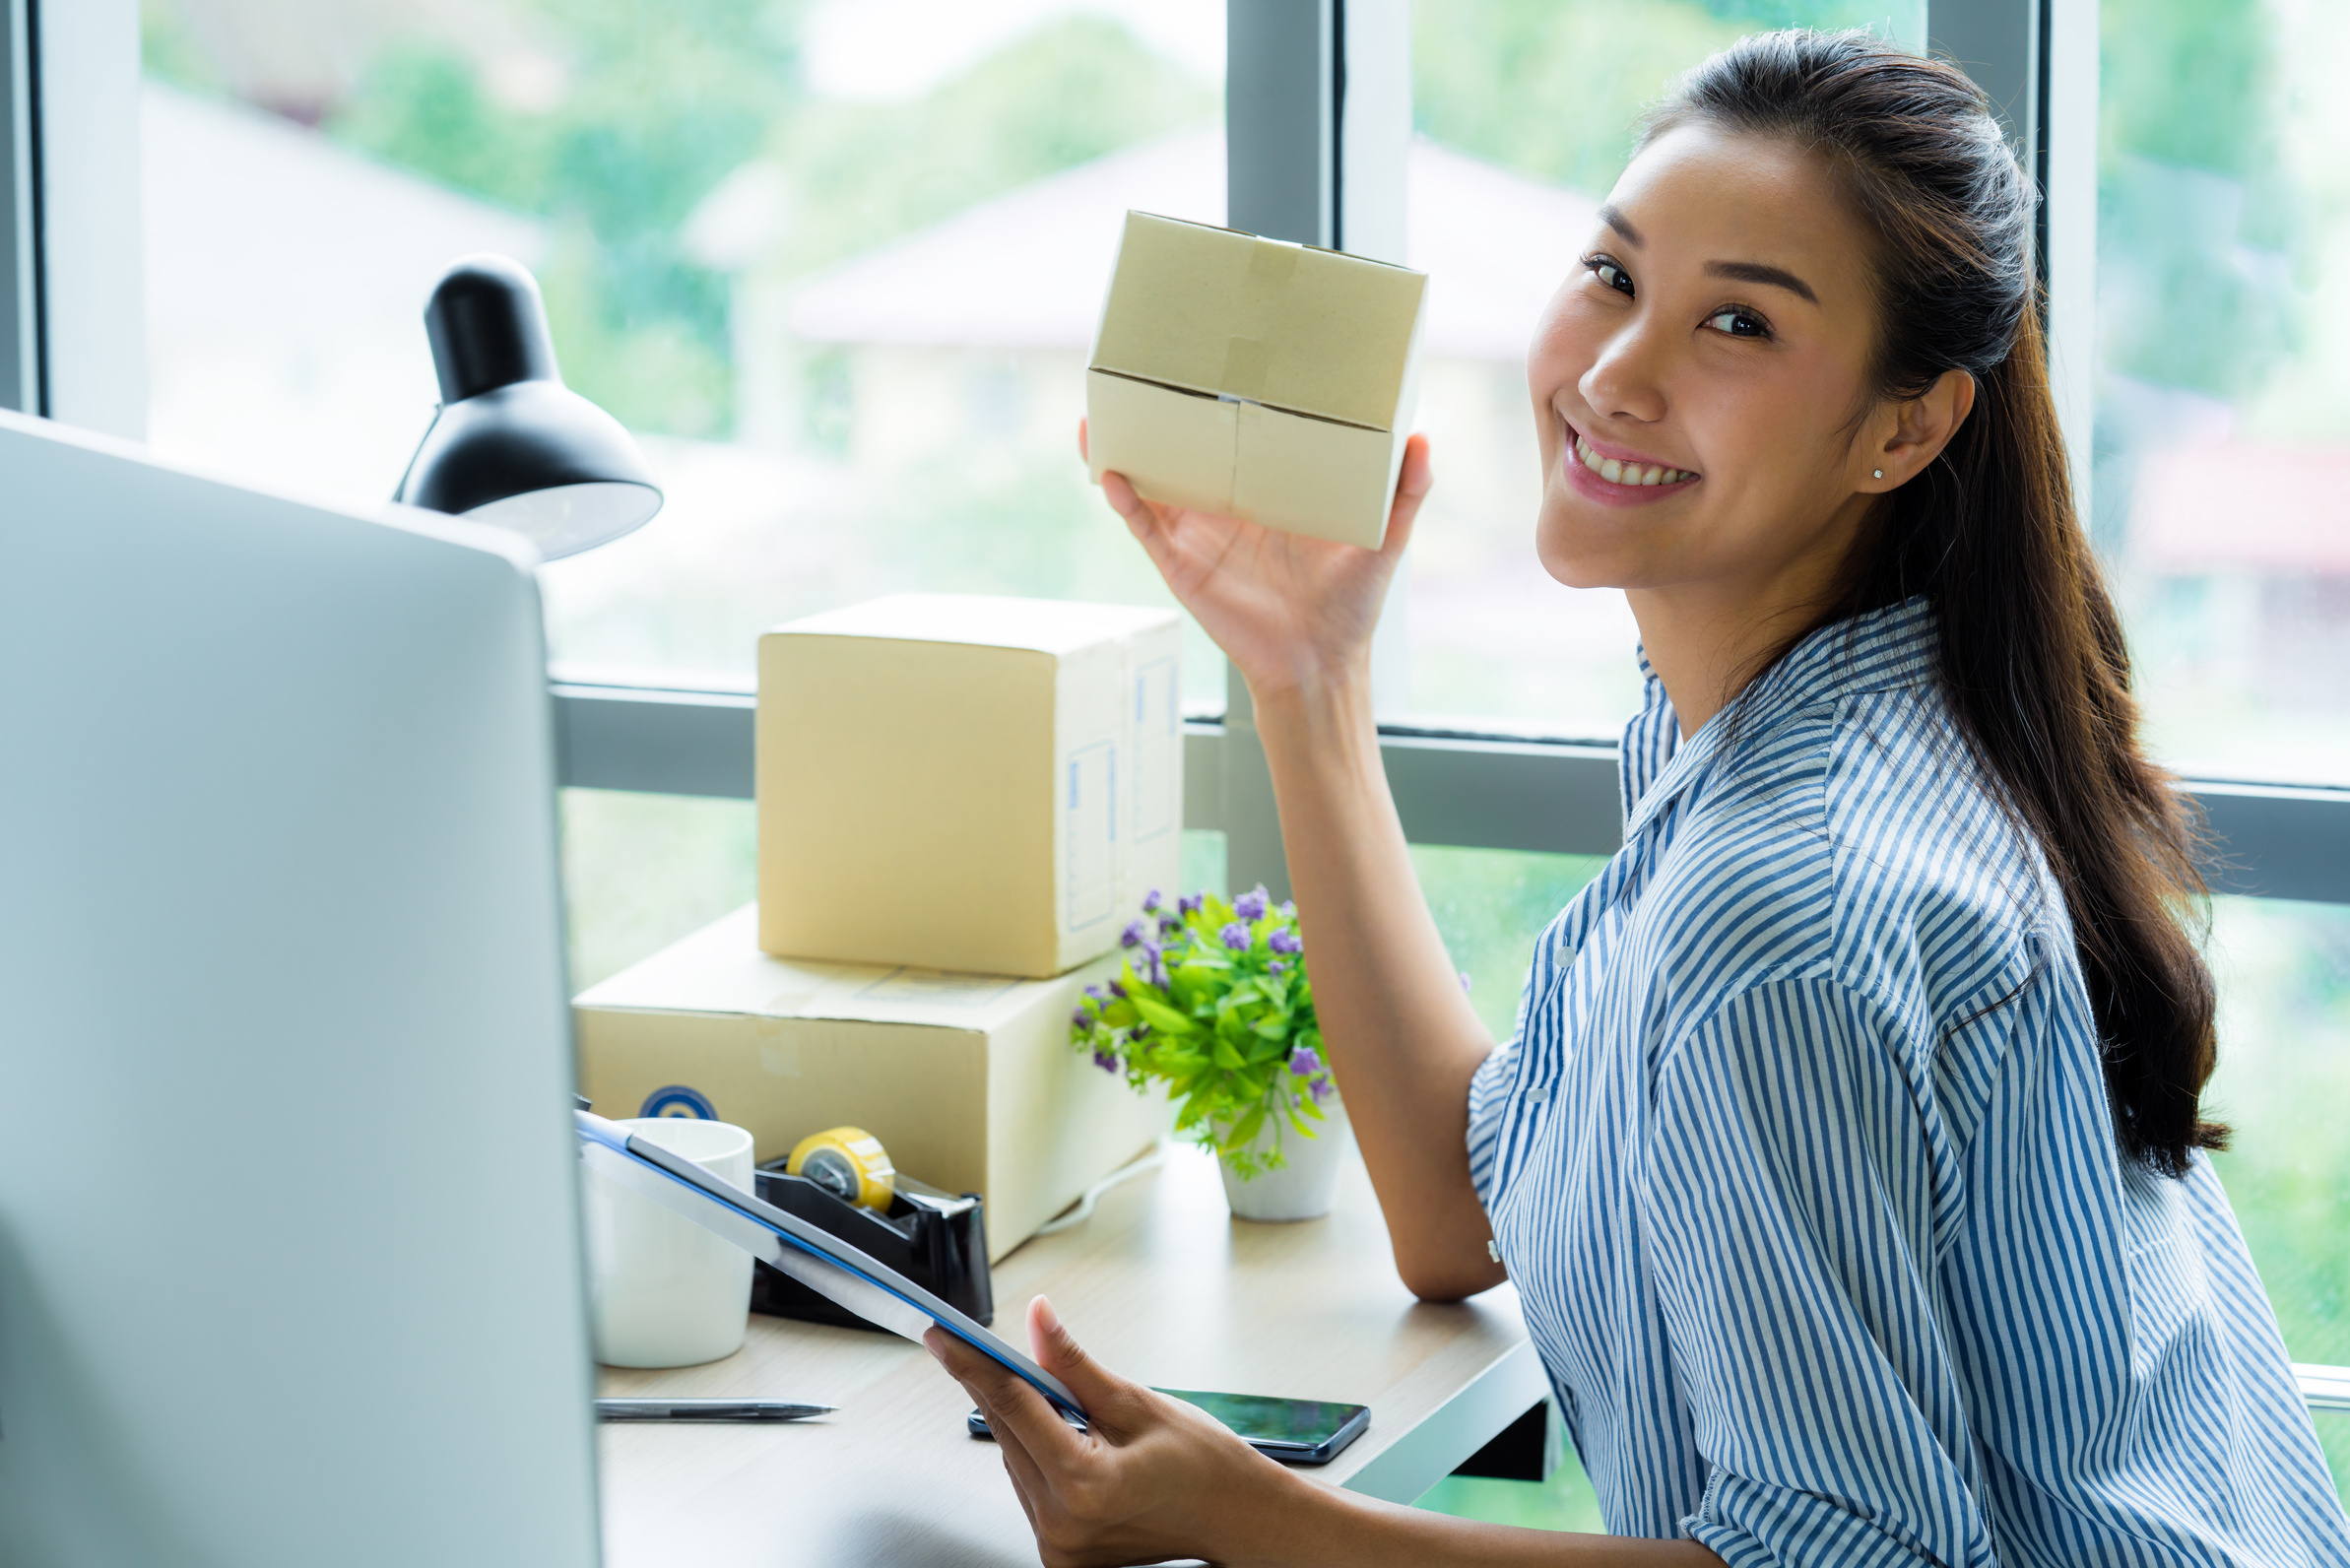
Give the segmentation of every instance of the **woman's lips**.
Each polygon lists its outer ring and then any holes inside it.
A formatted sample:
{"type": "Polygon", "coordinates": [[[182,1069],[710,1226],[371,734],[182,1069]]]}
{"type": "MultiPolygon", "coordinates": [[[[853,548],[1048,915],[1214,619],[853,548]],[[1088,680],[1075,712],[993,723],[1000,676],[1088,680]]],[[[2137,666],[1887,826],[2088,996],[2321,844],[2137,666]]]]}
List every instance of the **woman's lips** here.
{"type": "Polygon", "coordinates": [[[1564,426],[1571,439],[1561,458],[1569,482],[1582,495],[1607,505],[1639,505],[1675,493],[1702,480],[1700,474],[1639,459],[1602,454],[1570,425],[1564,426]]]}

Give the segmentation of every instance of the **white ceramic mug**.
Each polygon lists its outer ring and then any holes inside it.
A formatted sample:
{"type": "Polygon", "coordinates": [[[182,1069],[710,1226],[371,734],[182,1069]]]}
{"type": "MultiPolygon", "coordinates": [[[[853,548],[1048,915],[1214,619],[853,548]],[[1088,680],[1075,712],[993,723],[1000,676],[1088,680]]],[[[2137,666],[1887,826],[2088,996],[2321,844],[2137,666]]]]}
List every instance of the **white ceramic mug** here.
{"type": "MultiPolygon", "coordinates": [[[[734,1354],[746,1338],[752,1265],[751,1254],[590,1168],[583,1169],[593,1323],[598,1361],[620,1367],[655,1368],[694,1365],[734,1354]]],[[[725,1123],[687,1118],[644,1118],[618,1124],[747,1191],[753,1187],[753,1140],[748,1131],[725,1123]]]]}

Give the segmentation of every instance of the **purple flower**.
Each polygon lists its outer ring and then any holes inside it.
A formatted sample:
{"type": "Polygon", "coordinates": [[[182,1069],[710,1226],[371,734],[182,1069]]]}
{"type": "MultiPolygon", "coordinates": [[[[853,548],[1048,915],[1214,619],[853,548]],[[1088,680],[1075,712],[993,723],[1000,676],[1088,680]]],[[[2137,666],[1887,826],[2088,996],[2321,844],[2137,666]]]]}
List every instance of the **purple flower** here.
{"type": "Polygon", "coordinates": [[[1129,923],[1121,933],[1120,942],[1122,947],[1130,948],[1135,947],[1143,940],[1143,922],[1138,919],[1129,923]]]}
{"type": "Polygon", "coordinates": [[[1121,1000],[1125,1000],[1128,994],[1120,981],[1114,979],[1107,982],[1107,988],[1110,993],[1121,1000]]]}
{"type": "Polygon", "coordinates": [[[1114,1055],[1097,1049],[1093,1054],[1093,1063],[1105,1073],[1116,1073],[1119,1068],[1118,1060],[1114,1055]]]}
{"type": "Polygon", "coordinates": [[[1294,955],[1302,952],[1302,942],[1295,933],[1285,929],[1276,929],[1269,935],[1268,946],[1271,951],[1287,955],[1294,955]]]}
{"type": "Polygon", "coordinates": [[[1196,913],[1204,907],[1205,893],[1179,896],[1178,909],[1183,914],[1196,913]]]}
{"type": "Polygon", "coordinates": [[[1158,921],[1158,931],[1162,938],[1169,937],[1182,930],[1182,922],[1178,917],[1162,914],[1158,921]]]}
{"type": "Polygon", "coordinates": [[[1089,1027],[1093,1021],[1090,1012],[1085,1008],[1081,1006],[1073,1011],[1072,1017],[1073,1025],[1079,1028],[1089,1027]]]}
{"type": "Polygon", "coordinates": [[[1151,1031],[1150,1026],[1147,1021],[1139,1021],[1129,1029],[1129,1037],[1134,1040],[1140,1040],[1148,1036],[1151,1031]]]}
{"type": "Polygon", "coordinates": [[[1246,951],[1252,947],[1253,939],[1248,927],[1236,921],[1223,926],[1219,934],[1219,939],[1223,946],[1234,951],[1246,951]]]}
{"type": "Polygon", "coordinates": [[[1458,971],[1458,977],[1462,989],[1466,995],[1471,991],[1472,983],[1470,974],[1467,971],[1458,971]]]}
{"type": "Polygon", "coordinates": [[[1296,908],[1294,900],[1286,900],[1276,907],[1275,913],[1285,920],[1294,920],[1296,913],[1296,908]]]}
{"type": "Polygon", "coordinates": [[[1097,1003],[1106,1002],[1107,998],[1101,986],[1094,984],[1083,987],[1083,994],[1097,1003]]]}
{"type": "Polygon", "coordinates": [[[1147,890],[1141,907],[1145,914],[1159,910],[1162,900],[1162,894],[1160,890],[1154,887],[1147,890]]]}
{"type": "Polygon", "coordinates": [[[1288,1067],[1293,1076],[1307,1078],[1322,1072],[1324,1068],[1323,1060],[1313,1048],[1301,1045],[1293,1049],[1288,1059],[1288,1067]]]}
{"type": "Polygon", "coordinates": [[[1264,917],[1269,907],[1269,895],[1264,885],[1260,884],[1256,888],[1235,898],[1232,903],[1233,913],[1241,920],[1253,922],[1264,917]]]}
{"type": "Polygon", "coordinates": [[[1284,973],[1289,966],[1283,959],[1273,959],[1268,962],[1269,971],[1274,973],[1284,973]]]}
{"type": "Polygon", "coordinates": [[[1309,1091],[1317,1105],[1324,1104],[1335,1090],[1335,1086],[1328,1078],[1319,1078],[1308,1083],[1309,1091]]]}

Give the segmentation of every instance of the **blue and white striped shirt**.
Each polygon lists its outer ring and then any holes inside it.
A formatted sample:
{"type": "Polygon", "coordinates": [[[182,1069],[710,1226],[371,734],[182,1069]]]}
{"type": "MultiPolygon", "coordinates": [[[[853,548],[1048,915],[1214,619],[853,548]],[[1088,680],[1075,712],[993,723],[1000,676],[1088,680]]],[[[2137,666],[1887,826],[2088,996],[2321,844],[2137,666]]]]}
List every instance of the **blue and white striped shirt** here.
{"type": "Polygon", "coordinates": [[[2350,1535],[2260,1284],[2212,1166],[2198,1153],[2184,1181],[2157,1177],[2118,1156],[2093,1020],[2061,899],[2036,848],[2010,826],[1970,762],[1934,681],[1934,617],[1915,601],[1816,631],[1687,742],[1656,677],[1622,746],[1625,845],[1539,942],[1514,1037],[1479,1069],[1470,1091],[1471,1173],[1610,1531],[1631,1536],[1692,1536],[1734,1565],[2350,1565],[2350,1535]]]}

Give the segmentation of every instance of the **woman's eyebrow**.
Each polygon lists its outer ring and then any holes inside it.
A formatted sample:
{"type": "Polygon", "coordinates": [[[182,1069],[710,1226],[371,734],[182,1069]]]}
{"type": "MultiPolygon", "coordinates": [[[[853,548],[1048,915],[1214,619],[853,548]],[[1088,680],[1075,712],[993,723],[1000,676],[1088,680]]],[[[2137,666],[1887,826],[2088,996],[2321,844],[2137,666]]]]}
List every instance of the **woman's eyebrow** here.
{"type": "Polygon", "coordinates": [[[1644,239],[1619,208],[1610,203],[1601,205],[1597,214],[1604,225],[1615,231],[1633,247],[1638,248],[1644,245],[1644,239]]]}
{"type": "Polygon", "coordinates": [[[1714,261],[1706,264],[1705,271],[1709,276],[1772,286],[1788,291],[1816,305],[1819,299],[1813,290],[1797,276],[1779,268],[1759,263],[1734,261],[1714,261]]]}

